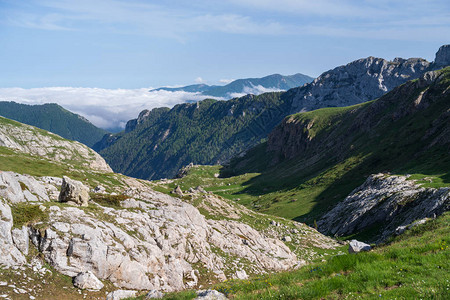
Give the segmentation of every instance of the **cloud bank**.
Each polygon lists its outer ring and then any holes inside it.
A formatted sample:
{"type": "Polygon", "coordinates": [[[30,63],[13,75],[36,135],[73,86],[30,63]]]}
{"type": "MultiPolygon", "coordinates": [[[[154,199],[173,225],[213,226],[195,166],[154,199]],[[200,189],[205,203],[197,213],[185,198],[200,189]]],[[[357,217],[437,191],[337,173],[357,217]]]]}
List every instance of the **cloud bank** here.
{"type": "Polygon", "coordinates": [[[0,101],[13,101],[26,104],[33,104],[56,103],[73,112],[82,115],[98,127],[110,130],[117,130],[124,127],[127,121],[136,117],[143,109],[151,109],[157,107],[172,107],[177,104],[191,100],[198,101],[207,97],[198,93],[159,91],[148,92],[152,88],[130,89],[112,89],[90,88],[58,87],[49,87],[47,88],[34,88],[30,89],[16,88],[0,88],[0,101]]]}

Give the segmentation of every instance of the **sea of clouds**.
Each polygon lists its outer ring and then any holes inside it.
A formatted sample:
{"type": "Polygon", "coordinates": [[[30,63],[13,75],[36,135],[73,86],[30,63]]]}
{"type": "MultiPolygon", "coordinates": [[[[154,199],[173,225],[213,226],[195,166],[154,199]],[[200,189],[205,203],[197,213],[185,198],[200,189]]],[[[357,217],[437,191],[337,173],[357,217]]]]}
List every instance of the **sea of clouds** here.
{"type": "MultiPolygon", "coordinates": [[[[83,116],[96,126],[102,128],[112,131],[119,131],[124,128],[127,121],[136,118],[141,111],[145,109],[150,109],[158,107],[172,107],[177,104],[194,101],[198,101],[208,98],[224,99],[216,97],[206,96],[199,93],[193,93],[181,91],[174,92],[161,90],[157,91],[150,91],[152,88],[128,89],[77,88],[75,87],[46,87],[44,88],[33,88],[29,89],[19,88],[0,88],[0,101],[13,101],[19,103],[34,105],[32,104],[56,103],[68,110],[83,116]]],[[[226,99],[242,96],[249,93],[256,94],[260,94],[266,92],[275,91],[275,89],[270,89],[260,86],[245,87],[242,93],[233,93],[226,99]]]]}
{"type": "Polygon", "coordinates": [[[110,130],[117,131],[123,128],[128,120],[136,118],[141,111],[145,109],[151,109],[157,107],[173,107],[174,105],[188,101],[198,101],[207,97],[198,93],[192,93],[179,91],[175,92],[165,91],[148,91],[152,88],[130,89],[112,89],[90,88],[58,87],[49,87],[47,88],[33,88],[29,89],[17,88],[0,88],[0,101],[13,101],[26,104],[33,104],[56,103],[68,110],[83,116],[98,127],[110,130]]]}

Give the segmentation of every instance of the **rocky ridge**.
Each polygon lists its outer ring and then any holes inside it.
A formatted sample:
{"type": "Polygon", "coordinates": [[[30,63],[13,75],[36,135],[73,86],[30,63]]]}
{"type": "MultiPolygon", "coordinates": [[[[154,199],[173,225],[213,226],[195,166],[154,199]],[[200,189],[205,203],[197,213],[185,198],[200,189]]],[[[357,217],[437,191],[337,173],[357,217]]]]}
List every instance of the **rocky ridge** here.
{"type": "Polygon", "coordinates": [[[55,134],[27,125],[4,118],[0,116],[0,146],[12,149],[15,151],[32,155],[36,157],[41,157],[59,163],[71,164],[78,163],[85,167],[98,172],[112,172],[111,168],[106,163],[104,159],[93,150],[78,142],[66,140],[55,134]]]}
{"type": "Polygon", "coordinates": [[[365,183],[356,189],[344,200],[322,217],[317,223],[320,231],[329,234],[337,236],[346,236],[375,227],[380,227],[373,241],[382,242],[395,233],[402,233],[407,226],[420,219],[435,218],[450,209],[450,188],[423,188],[412,180],[408,180],[408,176],[396,176],[381,173],[370,176],[365,183]]]}

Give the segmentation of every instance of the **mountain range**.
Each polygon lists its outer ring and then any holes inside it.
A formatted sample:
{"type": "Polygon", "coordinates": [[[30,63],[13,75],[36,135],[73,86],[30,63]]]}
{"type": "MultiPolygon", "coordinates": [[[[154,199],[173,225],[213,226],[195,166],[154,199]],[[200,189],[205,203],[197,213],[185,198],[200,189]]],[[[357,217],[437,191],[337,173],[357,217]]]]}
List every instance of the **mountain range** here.
{"type": "Polygon", "coordinates": [[[95,126],[85,118],[77,114],[75,114],[54,103],[39,105],[33,105],[21,104],[10,101],[0,101],[0,116],[8,118],[46,130],[57,134],[65,138],[78,141],[90,147],[91,147],[103,137],[108,132],[95,126]]]}
{"type": "Polygon", "coordinates": [[[399,85],[421,76],[426,72],[449,64],[448,55],[450,49],[447,45],[440,48],[436,55],[435,62],[431,63],[419,58],[403,59],[397,58],[392,61],[371,57],[361,59],[325,72],[312,82],[283,92],[265,93],[257,96],[249,95],[227,101],[204,100],[193,104],[181,104],[169,109],[163,108],[151,111],[143,111],[138,118],[130,121],[127,125],[127,130],[118,134],[106,136],[93,147],[104,157],[114,170],[132,176],[148,179],[156,179],[174,176],[179,168],[190,163],[199,164],[212,164],[225,163],[232,157],[243,153],[266,139],[271,130],[285,117],[293,113],[308,111],[324,107],[339,107],[358,104],[375,99],[399,85]]]}
{"type": "Polygon", "coordinates": [[[248,78],[235,80],[223,86],[214,85],[212,86],[204,84],[198,84],[175,88],[165,87],[154,89],[154,91],[164,90],[169,91],[179,91],[200,93],[206,96],[222,97],[227,99],[235,97],[236,95],[249,94],[258,94],[270,90],[286,90],[303,85],[312,81],[315,78],[302,74],[298,73],[293,75],[285,76],[279,74],[275,74],[259,78],[248,78]]]}

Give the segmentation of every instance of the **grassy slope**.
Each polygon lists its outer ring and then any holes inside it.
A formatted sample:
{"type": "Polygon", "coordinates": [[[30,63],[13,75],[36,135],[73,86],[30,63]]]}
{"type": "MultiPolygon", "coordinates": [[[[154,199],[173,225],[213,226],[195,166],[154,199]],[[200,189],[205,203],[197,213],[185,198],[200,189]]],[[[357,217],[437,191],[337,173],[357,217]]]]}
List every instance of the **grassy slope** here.
{"type": "MultiPolygon", "coordinates": [[[[212,287],[226,294],[232,299],[380,299],[450,299],[450,212],[423,225],[418,226],[410,230],[388,243],[366,253],[350,254],[335,256],[326,261],[307,266],[295,271],[269,275],[249,280],[235,280],[222,283],[212,287]]],[[[193,299],[195,295],[191,290],[167,295],[164,299],[193,299]]]]}
{"type": "Polygon", "coordinates": [[[450,157],[447,144],[437,144],[427,147],[438,135],[448,129],[448,117],[444,114],[449,108],[450,98],[438,98],[449,85],[450,69],[446,68],[444,78],[439,84],[419,89],[394,91],[376,101],[347,108],[327,108],[291,116],[293,123],[306,124],[314,120],[314,125],[306,132],[313,138],[304,151],[290,159],[285,159],[271,167],[270,163],[278,153],[267,152],[267,142],[247,152],[246,157],[237,159],[226,169],[221,171],[223,176],[238,175],[225,179],[209,179],[220,183],[210,183],[210,190],[216,190],[220,195],[232,199],[240,198],[240,203],[263,212],[311,223],[333,205],[343,199],[366,179],[368,175],[379,172],[389,172],[397,174],[413,174],[412,178],[426,186],[437,187],[450,185],[450,157]],[[397,116],[425,90],[438,99],[425,109],[405,116],[397,116]],[[371,128],[363,129],[369,117],[374,121],[371,128]],[[221,181],[234,183],[217,188],[211,186],[220,185],[221,181]],[[426,135],[429,128],[437,128],[436,132],[426,135]]]}

